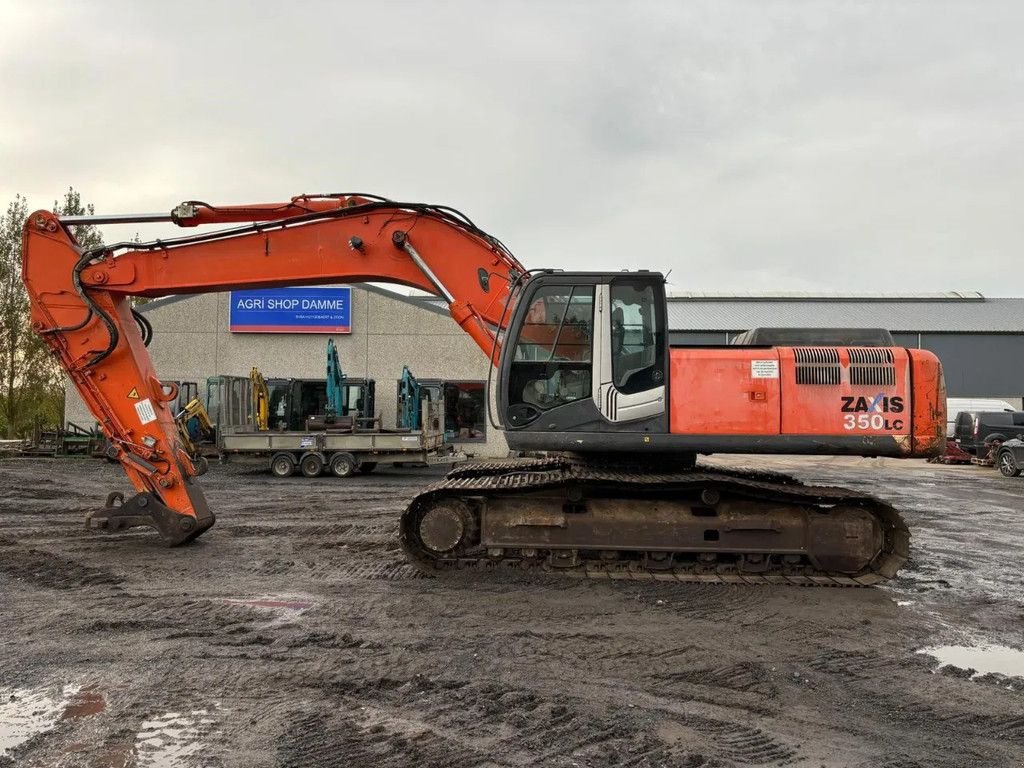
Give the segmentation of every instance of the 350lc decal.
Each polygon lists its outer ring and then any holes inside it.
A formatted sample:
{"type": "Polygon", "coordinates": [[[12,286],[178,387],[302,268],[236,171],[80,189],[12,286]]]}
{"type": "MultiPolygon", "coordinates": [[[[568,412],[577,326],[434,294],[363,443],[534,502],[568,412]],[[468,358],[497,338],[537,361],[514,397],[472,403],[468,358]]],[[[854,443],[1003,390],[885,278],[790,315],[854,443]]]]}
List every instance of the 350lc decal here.
{"type": "Polygon", "coordinates": [[[904,398],[900,396],[886,396],[883,392],[872,398],[861,396],[843,396],[841,410],[843,414],[844,429],[850,430],[896,431],[903,429],[905,423],[902,418],[890,418],[890,414],[899,414],[904,412],[904,398]]]}

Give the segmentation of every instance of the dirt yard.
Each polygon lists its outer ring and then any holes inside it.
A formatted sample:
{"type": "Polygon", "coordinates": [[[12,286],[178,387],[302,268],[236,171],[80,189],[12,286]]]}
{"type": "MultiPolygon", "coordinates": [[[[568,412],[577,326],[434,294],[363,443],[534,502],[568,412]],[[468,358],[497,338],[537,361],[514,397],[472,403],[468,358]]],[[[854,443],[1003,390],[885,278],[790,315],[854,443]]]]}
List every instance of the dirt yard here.
{"type": "Polygon", "coordinates": [[[396,541],[396,518],[411,496],[438,475],[425,470],[389,470],[367,477],[280,480],[216,465],[202,481],[220,519],[197,543],[165,550],[150,531],[105,537],[83,530],[83,516],[112,490],[129,490],[119,468],[102,461],[0,461],[0,766],[282,766],[444,766],[850,766],[854,767],[1024,766],[1024,478],[1005,479],[992,470],[876,460],[778,460],[742,462],[795,473],[804,479],[867,489],[901,507],[913,533],[913,560],[893,584],[873,589],[750,587],[595,581],[543,575],[461,575],[427,580],[405,563],[396,541]],[[938,650],[970,670],[948,665],[918,650],[936,646],[993,646],[988,651],[938,650]]]}

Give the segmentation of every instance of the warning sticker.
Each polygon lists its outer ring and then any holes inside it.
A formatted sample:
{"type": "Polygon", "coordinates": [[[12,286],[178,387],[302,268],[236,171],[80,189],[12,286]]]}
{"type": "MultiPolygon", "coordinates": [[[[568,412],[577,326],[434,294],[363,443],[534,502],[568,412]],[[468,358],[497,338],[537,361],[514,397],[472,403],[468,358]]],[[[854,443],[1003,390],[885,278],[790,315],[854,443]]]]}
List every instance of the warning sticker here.
{"type": "Polygon", "coordinates": [[[779,378],[779,364],[778,360],[751,360],[751,376],[755,379],[775,379],[779,378]]]}
{"type": "Polygon", "coordinates": [[[140,396],[136,387],[133,387],[126,396],[130,399],[139,399],[140,396]]]}
{"type": "Polygon", "coordinates": [[[140,421],[143,426],[158,419],[150,399],[144,399],[134,404],[134,406],[140,421]]]}

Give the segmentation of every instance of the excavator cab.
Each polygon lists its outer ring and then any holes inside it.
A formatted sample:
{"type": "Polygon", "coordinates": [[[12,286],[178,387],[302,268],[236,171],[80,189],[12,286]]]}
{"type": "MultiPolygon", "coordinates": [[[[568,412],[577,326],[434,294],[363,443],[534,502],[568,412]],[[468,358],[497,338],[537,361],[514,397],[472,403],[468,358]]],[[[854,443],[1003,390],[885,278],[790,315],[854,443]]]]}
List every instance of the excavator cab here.
{"type": "Polygon", "coordinates": [[[657,273],[576,273],[550,272],[532,277],[526,284],[516,306],[500,364],[499,382],[506,383],[498,398],[511,448],[518,449],[555,449],[601,451],[615,446],[600,435],[628,433],[664,433],[669,430],[666,390],[668,347],[664,277],[657,273]],[[539,432],[549,436],[538,441],[539,432]]]}

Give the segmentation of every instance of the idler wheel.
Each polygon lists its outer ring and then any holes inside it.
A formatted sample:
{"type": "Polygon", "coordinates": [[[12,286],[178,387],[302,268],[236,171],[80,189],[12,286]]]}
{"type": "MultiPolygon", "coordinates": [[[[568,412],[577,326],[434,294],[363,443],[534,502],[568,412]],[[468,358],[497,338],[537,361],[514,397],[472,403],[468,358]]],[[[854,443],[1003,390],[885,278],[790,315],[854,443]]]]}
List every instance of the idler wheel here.
{"type": "Polygon", "coordinates": [[[430,508],[422,515],[419,525],[419,537],[425,547],[435,553],[448,553],[469,541],[475,530],[475,526],[472,514],[466,505],[461,502],[453,500],[445,500],[430,508]]]}

